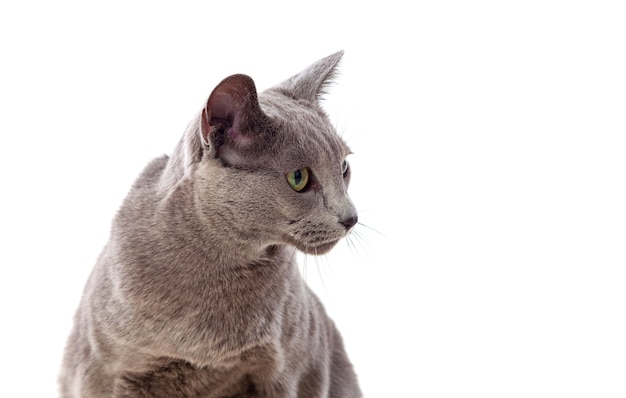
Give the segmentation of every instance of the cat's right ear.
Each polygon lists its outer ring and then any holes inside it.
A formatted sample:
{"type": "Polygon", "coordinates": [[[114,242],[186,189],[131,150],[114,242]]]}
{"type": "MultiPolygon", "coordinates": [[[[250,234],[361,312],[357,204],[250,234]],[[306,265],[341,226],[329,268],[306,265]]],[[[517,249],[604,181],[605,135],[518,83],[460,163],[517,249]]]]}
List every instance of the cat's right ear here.
{"type": "Polygon", "coordinates": [[[251,77],[241,74],[237,74],[226,78],[213,90],[202,112],[200,124],[200,133],[203,144],[211,157],[223,159],[229,163],[236,164],[249,152],[253,150],[259,140],[263,128],[268,122],[268,118],[262,111],[259,104],[255,85],[251,77]]]}

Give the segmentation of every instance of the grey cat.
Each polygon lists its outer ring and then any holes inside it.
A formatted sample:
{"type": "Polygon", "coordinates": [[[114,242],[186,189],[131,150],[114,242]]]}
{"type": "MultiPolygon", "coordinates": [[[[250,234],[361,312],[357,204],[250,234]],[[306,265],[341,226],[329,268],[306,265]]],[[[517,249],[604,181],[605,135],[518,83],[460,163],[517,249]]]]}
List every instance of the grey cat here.
{"type": "Polygon", "coordinates": [[[229,76],[213,90],[204,108],[191,122],[171,157],[165,156],[153,160],[136,180],[112,224],[111,235],[88,280],[66,348],[60,379],[61,397],[361,397],[356,375],[343,347],[341,336],[316,296],[305,284],[295,261],[295,249],[310,254],[325,254],[357,224],[357,212],[347,193],[351,170],[345,158],[350,152],[319,105],[320,97],[334,76],[341,52],[318,61],[302,72],[257,96],[254,80],[244,75],[229,76]]]}

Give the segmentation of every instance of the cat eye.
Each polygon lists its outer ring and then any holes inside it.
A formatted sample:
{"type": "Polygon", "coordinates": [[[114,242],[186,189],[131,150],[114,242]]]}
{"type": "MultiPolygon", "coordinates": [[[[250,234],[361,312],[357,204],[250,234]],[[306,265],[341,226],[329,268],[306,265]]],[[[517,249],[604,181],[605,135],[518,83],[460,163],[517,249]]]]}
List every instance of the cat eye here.
{"type": "Polygon", "coordinates": [[[305,168],[287,173],[287,180],[289,184],[296,192],[300,192],[304,190],[308,186],[309,178],[309,171],[305,168]]]}
{"type": "Polygon", "coordinates": [[[342,174],[345,176],[348,170],[349,166],[347,159],[342,162],[342,174]]]}

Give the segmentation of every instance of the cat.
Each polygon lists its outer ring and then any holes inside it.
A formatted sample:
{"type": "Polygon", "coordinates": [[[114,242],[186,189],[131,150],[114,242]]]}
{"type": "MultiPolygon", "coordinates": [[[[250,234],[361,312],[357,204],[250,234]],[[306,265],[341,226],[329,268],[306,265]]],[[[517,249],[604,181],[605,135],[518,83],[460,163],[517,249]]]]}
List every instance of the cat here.
{"type": "Polygon", "coordinates": [[[215,87],[201,112],[192,120],[171,156],[161,156],[148,164],[135,182],[112,222],[110,238],[102,251],[87,282],[65,350],[59,381],[61,397],[336,397],[349,398],[362,396],[356,375],[344,349],[340,333],[302,277],[296,262],[296,250],[315,255],[327,253],[336,243],[350,233],[359,218],[347,191],[351,170],[346,158],[350,152],[319,103],[334,78],[343,51],[319,60],[296,75],[257,95],[254,80],[243,74],[229,76],[215,87]]]}

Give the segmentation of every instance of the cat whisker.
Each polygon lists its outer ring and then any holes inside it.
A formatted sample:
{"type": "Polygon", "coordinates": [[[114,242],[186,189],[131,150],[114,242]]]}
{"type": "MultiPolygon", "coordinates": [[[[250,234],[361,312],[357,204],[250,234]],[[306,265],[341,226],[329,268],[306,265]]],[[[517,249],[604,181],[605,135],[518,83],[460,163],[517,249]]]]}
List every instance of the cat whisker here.
{"type": "Polygon", "coordinates": [[[338,121],[335,125],[335,129],[342,140],[343,139],[349,146],[351,139],[351,137],[347,137],[345,136],[346,132],[350,131],[349,126],[351,122],[350,118],[344,122],[342,122],[343,125],[340,129],[338,121]]]}
{"type": "Polygon", "coordinates": [[[384,237],[384,234],[383,234],[379,231],[361,222],[358,222],[357,224],[366,228],[371,231],[376,233],[381,236],[384,237]]]}
{"type": "Polygon", "coordinates": [[[368,244],[366,236],[360,231],[356,230],[354,230],[354,237],[355,241],[359,244],[362,249],[367,250],[367,246],[368,244]]]}
{"type": "Polygon", "coordinates": [[[317,252],[317,248],[314,248],[316,266],[320,280],[325,291],[327,291],[327,288],[325,284],[323,275],[322,274],[319,259],[320,257],[317,252]]]}
{"type": "Polygon", "coordinates": [[[357,232],[353,230],[351,234],[347,236],[346,237],[346,243],[349,249],[352,256],[353,257],[355,257],[355,255],[358,251],[357,248],[352,239],[352,234],[354,234],[357,232]]]}
{"type": "MultiPolygon", "coordinates": [[[[343,126],[341,129],[339,126],[339,121],[336,121],[335,126],[334,125],[335,130],[339,136],[340,138],[344,139],[344,134],[346,130],[347,132],[347,126],[343,126]]],[[[346,123],[341,123],[344,124],[346,123]]]]}
{"type": "Polygon", "coordinates": [[[372,260],[368,249],[368,245],[366,237],[360,232],[356,230],[354,230],[354,239],[362,251],[370,261],[372,260]]]}
{"type": "Polygon", "coordinates": [[[330,258],[328,255],[329,254],[327,254],[323,256],[323,257],[325,264],[326,264],[325,269],[329,269],[332,272],[334,272],[334,270],[331,263],[330,258]]]}

